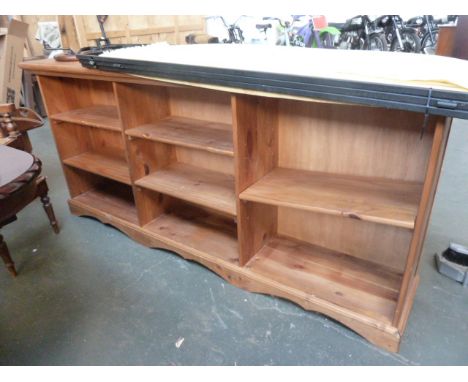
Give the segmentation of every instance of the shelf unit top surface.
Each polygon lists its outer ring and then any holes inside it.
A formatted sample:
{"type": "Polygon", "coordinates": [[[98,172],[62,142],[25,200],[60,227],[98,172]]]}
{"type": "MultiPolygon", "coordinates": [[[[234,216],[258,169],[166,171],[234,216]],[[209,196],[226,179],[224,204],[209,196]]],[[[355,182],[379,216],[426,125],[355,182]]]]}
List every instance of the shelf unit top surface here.
{"type": "Polygon", "coordinates": [[[81,53],[78,58],[84,66],[108,71],[129,73],[179,84],[199,84],[198,86],[215,86],[218,90],[231,91],[263,92],[316,100],[373,106],[468,119],[468,84],[463,75],[468,69],[467,64],[461,60],[446,57],[386,52],[348,51],[329,49],[318,49],[308,52],[292,47],[254,46],[228,46],[221,44],[199,44],[179,46],[142,46],[115,50],[101,54],[90,51],[81,53]],[[402,72],[401,67],[419,68],[402,72]],[[343,70],[342,62],[349,63],[343,70]],[[286,56],[288,64],[283,63],[286,56]],[[265,57],[273,58],[265,61],[265,57]]]}
{"type": "Polygon", "coordinates": [[[250,261],[247,265],[249,269],[290,287],[300,290],[345,308],[371,317],[387,324],[391,324],[395,309],[399,286],[401,282],[401,275],[376,264],[355,258],[319,247],[280,237],[272,237],[266,244],[250,261]]]}
{"type": "Polygon", "coordinates": [[[310,50],[284,46],[219,44],[179,45],[153,44],[106,51],[98,57],[105,59],[120,59],[138,62],[176,64],[204,68],[211,68],[249,72],[261,72],[273,75],[280,74],[294,76],[325,78],[389,85],[410,86],[426,89],[433,88],[464,92],[468,92],[468,82],[464,75],[468,70],[468,64],[462,60],[441,56],[369,51],[363,50],[317,49],[310,50]],[[403,74],[401,67],[409,68],[403,74]],[[348,63],[343,67],[343,62],[348,63]]]}
{"type": "Polygon", "coordinates": [[[345,51],[326,49],[316,49],[307,53],[290,47],[231,46],[203,47],[199,44],[171,47],[169,53],[162,49],[149,60],[139,59],[132,53],[129,58],[107,57],[94,54],[82,54],[78,56],[86,68],[77,63],[58,63],[50,59],[22,62],[19,67],[41,74],[52,75],[83,76],[128,82],[173,86],[184,84],[215,87],[223,91],[248,92],[300,99],[374,106],[468,119],[468,83],[463,74],[468,70],[465,61],[446,57],[389,52],[345,51]],[[280,55],[287,55],[288,65],[275,63],[280,55]],[[403,74],[399,67],[417,67],[419,69],[403,74]],[[343,69],[342,58],[348,62],[360,62],[356,65],[347,65],[347,69],[343,69]],[[370,70],[352,69],[361,67],[362,62],[368,63],[370,70]],[[264,65],[267,56],[276,58],[268,61],[274,67],[264,65]],[[385,72],[378,72],[379,63],[384,62],[385,72]],[[202,49],[219,50],[205,53],[202,49]],[[239,57],[244,55],[249,58],[239,61],[239,57]],[[222,64],[212,61],[216,57],[222,64]],[[295,59],[291,59],[292,55],[300,55],[295,59]],[[289,65],[292,61],[297,63],[293,66],[289,65]],[[388,67],[396,68],[389,72],[388,67]],[[309,59],[312,65],[306,64],[309,59]],[[277,50],[283,48],[291,50],[277,50]]]}
{"type": "Polygon", "coordinates": [[[232,129],[228,124],[224,124],[181,117],[173,116],[155,123],[143,125],[126,131],[126,134],[133,137],[141,138],[203,150],[218,154],[230,156],[234,156],[233,147],[232,129]]]}
{"type": "Polygon", "coordinates": [[[239,195],[242,200],[295,208],[316,212],[343,216],[406,228],[413,229],[419,201],[422,190],[422,184],[415,182],[405,182],[401,181],[340,175],[281,168],[276,168],[239,195]]]}
{"type": "Polygon", "coordinates": [[[119,132],[122,130],[120,119],[119,119],[117,107],[109,105],[97,105],[84,108],[76,109],[52,115],[50,118],[54,120],[84,125],[94,127],[96,127],[119,132]]]}
{"type": "Polygon", "coordinates": [[[236,216],[236,200],[234,188],[234,176],[200,168],[190,165],[176,162],[162,169],[152,173],[136,181],[136,185],[182,199],[232,216],[236,216]]]}
{"type": "Polygon", "coordinates": [[[94,152],[87,152],[62,160],[66,165],[70,166],[112,179],[125,184],[130,185],[131,183],[128,166],[125,160],[117,157],[113,157],[94,152]]]}

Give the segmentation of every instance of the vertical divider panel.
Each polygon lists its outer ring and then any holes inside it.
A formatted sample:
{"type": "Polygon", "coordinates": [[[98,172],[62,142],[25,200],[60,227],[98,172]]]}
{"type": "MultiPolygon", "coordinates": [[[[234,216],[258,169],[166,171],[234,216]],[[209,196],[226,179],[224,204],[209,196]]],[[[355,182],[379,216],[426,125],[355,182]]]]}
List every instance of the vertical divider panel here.
{"type": "Polygon", "coordinates": [[[155,122],[167,117],[170,113],[169,102],[169,95],[166,88],[161,86],[141,85],[121,83],[114,82],[114,91],[116,98],[120,119],[122,123],[124,131],[146,123],[155,122]]]}
{"type": "Polygon", "coordinates": [[[175,154],[173,148],[167,145],[140,139],[133,139],[125,134],[126,130],[148,123],[154,122],[170,116],[169,95],[165,87],[144,85],[127,84],[114,82],[114,90],[119,116],[123,129],[123,137],[125,144],[127,158],[138,217],[139,223],[142,227],[163,212],[163,199],[151,196],[149,192],[134,185],[134,181],[159,168],[166,166],[172,159],[175,154]]]}
{"type": "Polygon", "coordinates": [[[416,217],[415,226],[401,286],[393,323],[399,330],[401,334],[404,331],[407,319],[404,315],[404,312],[410,313],[410,309],[406,306],[413,303],[413,299],[407,296],[412,293],[411,286],[414,280],[419,262],[432,208],[447,143],[452,119],[443,117],[438,117],[433,119],[435,126],[433,142],[429,162],[427,167],[421,199],[416,217]]]}
{"type": "Polygon", "coordinates": [[[278,100],[245,95],[232,95],[232,101],[235,167],[235,176],[238,217],[238,227],[239,257],[240,265],[244,266],[263,246],[270,235],[276,232],[277,220],[277,207],[243,202],[239,198],[240,193],[260,179],[278,165],[278,100]]]}
{"type": "MultiPolygon", "coordinates": [[[[142,139],[131,139],[126,142],[131,165],[131,175],[132,183],[141,178],[149,174],[165,167],[175,160],[175,148],[169,145],[157,142],[150,141],[142,139]]],[[[137,207],[137,211],[140,225],[145,225],[158,216],[163,212],[163,200],[161,197],[155,198],[151,196],[157,193],[147,191],[138,186],[133,185],[135,200],[137,207]]]]}

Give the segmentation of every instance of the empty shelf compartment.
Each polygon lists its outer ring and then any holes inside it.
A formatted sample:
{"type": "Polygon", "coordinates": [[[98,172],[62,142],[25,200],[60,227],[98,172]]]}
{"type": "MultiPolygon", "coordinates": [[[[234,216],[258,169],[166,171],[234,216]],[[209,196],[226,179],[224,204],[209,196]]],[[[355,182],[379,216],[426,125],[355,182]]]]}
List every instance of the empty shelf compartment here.
{"type": "Polygon", "coordinates": [[[192,148],[199,149],[222,155],[233,156],[233,144],[232,129],[231,125],[180,117],[170,117],[155,123],[143,125],[126,131],[126,134],[133,137],[142,138],[192,148]]]}
{"type": "Polygon", "coordinates": [[[91,173],[121,182],[129,185],[131,184],[128,166],[126,161],[122,158],[105,155],[95,152],[84,152],[84,153],[62,160],[66,165],[90,172],[91,173]]]}
{"type": "Polygon", "coordinates": [[[104,183],[71,199],[70,203],[83,209],[88,210],[97,216],[104,215],[110,215],[121,219],[136,225],[138,224],[137,213],[131,188],[128,186],[111,181],[106,181],[109,183],[104,183]]]}
{"type": "Polygon", "coordinates": [[[320,247],[291,239],[274,236],[266,244],[246,265],[251,271],[269,278],[274,281],[350,310],[372,317],[387,324],[391,324],[395,309],[402,276],[391,269],[360,259],[320,247]]]}
{"type": "Polygon", "coordinates": [[[242,200],[301,209],[316,212],[342,216],[406,228],[413,229],[422,190],[422,183],[386,179],[332,174],[282,168],[276,168],[239,195],[242,200]]]}
{"type": "Polygon", "coordinates": [[[117,107],[106,105],[97,105],[68,111],[52,115],[51,119],[58,121],[60,121],[78,124],[106,129],[116,131],[121,131],[122,129],[118,114],[117,107]]]}
{"type": "Polygon", "coordinates": [[[234,183],[234,176],[205,169],[190,165],[176,162],[160,170],[154,172],[136,181],[135,184],[139,186],[166,194],[171,196],[233,216],[236,216],[236,203],[234,183]]]}
{"type": "Polygon", "coordinates": [[[211,257],[223,260],[232,263],[238,264],[238,251],[236,227],[235,223],[227,218],[212,214],[187,205],[177,211],[167,211],[146,225],[145,224],[144,229],[159,236],[161,240],[182,250],[196,250],[211,257]]]}

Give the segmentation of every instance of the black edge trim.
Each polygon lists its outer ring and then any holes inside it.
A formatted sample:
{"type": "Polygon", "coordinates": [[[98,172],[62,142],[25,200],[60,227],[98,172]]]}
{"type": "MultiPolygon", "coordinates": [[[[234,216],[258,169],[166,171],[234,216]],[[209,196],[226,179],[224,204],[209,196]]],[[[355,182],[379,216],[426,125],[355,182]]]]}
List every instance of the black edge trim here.
{"type": "Polygon", "coordinates": [[[179,64],[173,64],[101,57],[94,55],[76,55],[84,67],[108,71],[129,73],[138,75],[213,85],[252,90],[338,102],[342,102],[412,111],[436,115],[468,119],[468,94],[459,92],[439,90],[433,90],[428,108],[426,109],[428,94],[428,89],[406,86],[400,86],[341,80],[298,76],[272,73],[203,67],[179,64]],[[442,106],[447,104],[451,104],[450,109],[442,106]]]}

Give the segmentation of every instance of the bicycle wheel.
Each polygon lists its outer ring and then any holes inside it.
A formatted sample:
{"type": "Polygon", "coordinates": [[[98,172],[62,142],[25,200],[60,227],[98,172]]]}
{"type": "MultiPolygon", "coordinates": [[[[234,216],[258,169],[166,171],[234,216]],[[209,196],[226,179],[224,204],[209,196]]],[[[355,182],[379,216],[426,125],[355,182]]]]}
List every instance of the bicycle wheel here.
{"type": "Polygon", "coordinates": [[[322,48],[324,48],[331,49],[335,47],[334,45],[334,41],[335,37],[330,33],[328,32],[324,32],[320,34],[320,39],[322,48]]]}
{"type": "Polygon", "coordinates": [[[422,53],[427,54],[435,54],[438,40],[439,33],[439,29],[435,29],[432,33],[432,39],[429,32],[426,32],[421,42],[421,49],[422,53]]]}
{"type": "Polygon", "coordinates": [[[320,45],[324,48],[332,49],[337,48],[338,43],[341,33],[336,27],[330,26],[328,26],[324,28],[319,32],[320,45]]]}
{"type": "Polygon", "coordinates": [[[368,44],[366,41],[363,46],[363,50],[385,51],[387,51],[388,47],[387,42],[385,36],[382,35],[378,33],[374,33],[370,35],[368,39],[368,44]]]}
{"type": "Polygon", "coordinates": [[[419,53],[421,50],[421,43],[420,39],[417,35],[416,31],[410,28],[401,28],[400,33],[401,41],[403,46],[401,47],[397,36],[395,35],[393,38],[390,49],[391,51],[419,53]]]}

